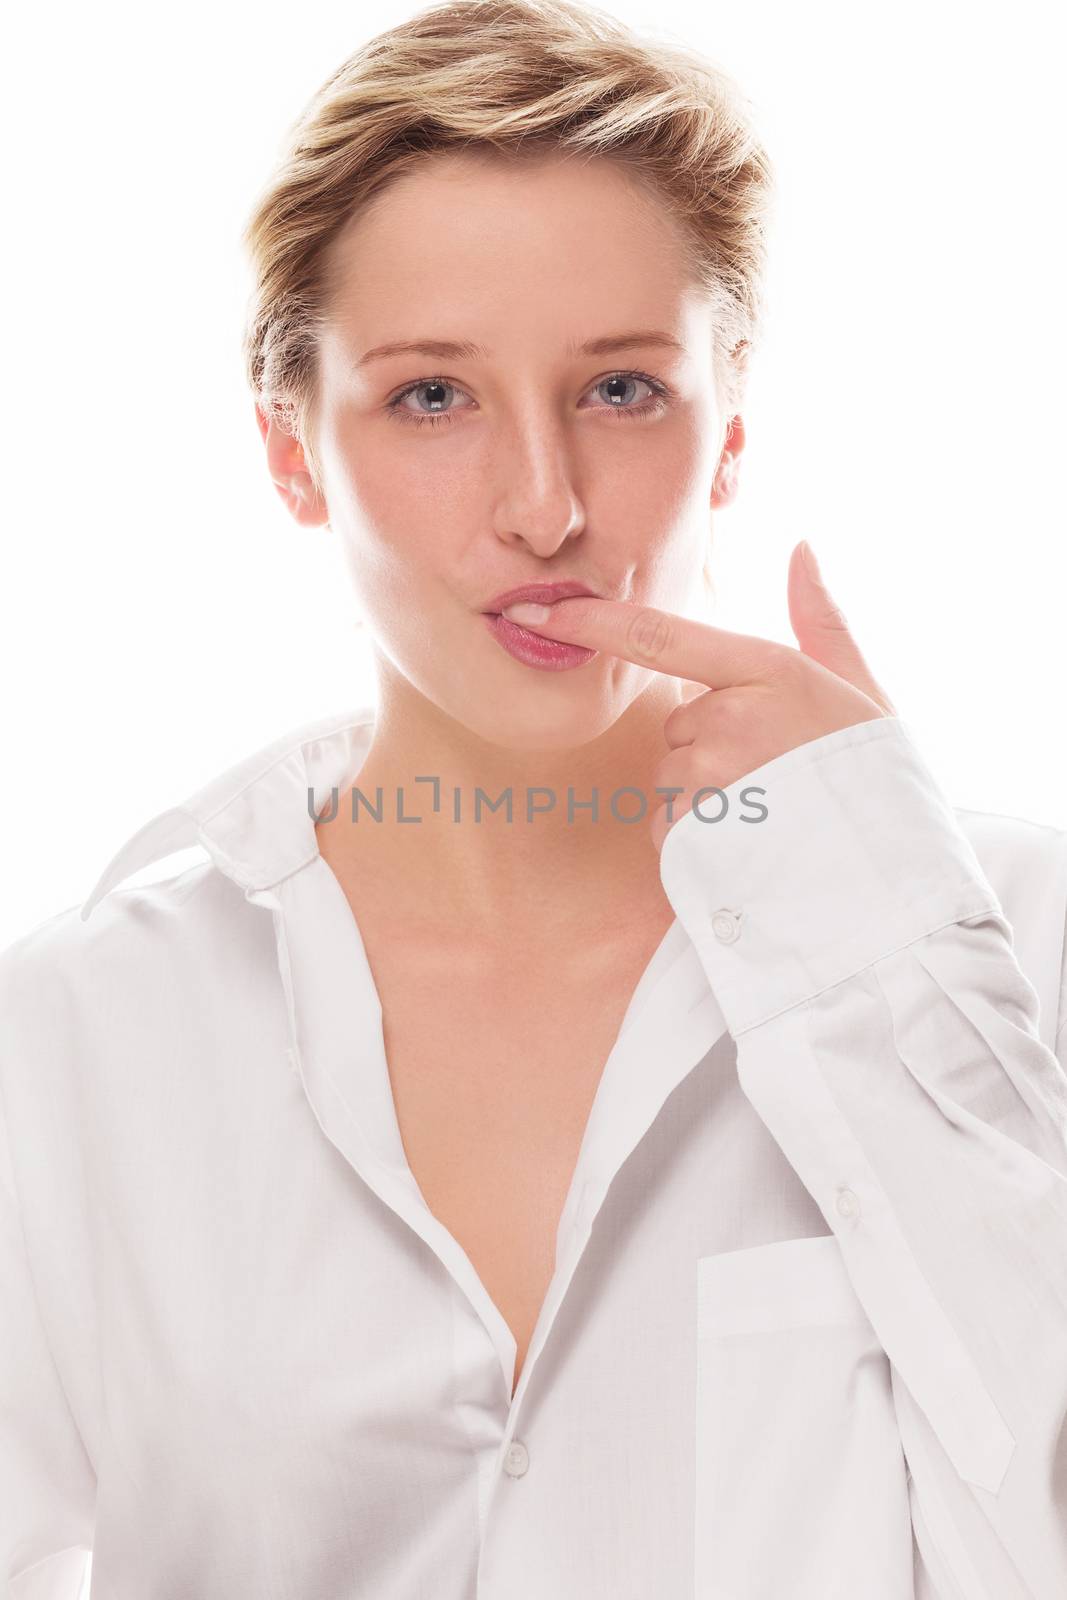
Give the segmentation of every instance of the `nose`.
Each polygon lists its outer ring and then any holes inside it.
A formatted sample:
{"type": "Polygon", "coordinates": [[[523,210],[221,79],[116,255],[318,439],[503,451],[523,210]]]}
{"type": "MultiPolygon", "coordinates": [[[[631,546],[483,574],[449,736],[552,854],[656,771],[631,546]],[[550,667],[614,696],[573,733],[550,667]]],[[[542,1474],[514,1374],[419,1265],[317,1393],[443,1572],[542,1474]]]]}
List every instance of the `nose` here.
{"type": "Polygon", "coordinates": [[[494,452],[500,476],[493,521],[496,536],[507,545],[524,546],[543,559],[579,537],[585,528],[585,513],[575,485],[572,465],[564,432],[551,418],[543,415],[532,423],[529,417],[514,432],[510,446],[504,438],[498,439],[494,452]]]}

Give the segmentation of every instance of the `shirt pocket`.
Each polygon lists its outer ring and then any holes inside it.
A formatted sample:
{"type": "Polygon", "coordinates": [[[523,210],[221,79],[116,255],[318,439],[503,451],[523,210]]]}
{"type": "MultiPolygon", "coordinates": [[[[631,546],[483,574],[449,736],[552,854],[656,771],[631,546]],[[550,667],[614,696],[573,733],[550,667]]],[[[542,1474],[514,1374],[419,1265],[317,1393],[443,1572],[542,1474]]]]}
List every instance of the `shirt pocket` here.
{"type": "Polygon", "coordinates": [[[909,1600],[913,1600],[913,1544],[905,1462],[894,1410],[888,1359],[850,1282],[835,1235],[782,1241],[698,1258],[694,1600],[909,1600]]]}

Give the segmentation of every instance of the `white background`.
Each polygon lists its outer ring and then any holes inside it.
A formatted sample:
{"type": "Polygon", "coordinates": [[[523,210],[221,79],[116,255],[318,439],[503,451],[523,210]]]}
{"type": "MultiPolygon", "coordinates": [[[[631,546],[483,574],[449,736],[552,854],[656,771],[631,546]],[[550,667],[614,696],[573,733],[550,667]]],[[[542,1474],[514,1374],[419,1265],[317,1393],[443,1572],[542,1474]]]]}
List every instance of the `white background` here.
{"type": "MultiPolygon", "coordinates": [[[[247,282],[238,234],[287,128],[322,81],[358,44],[415,10],[404,5],[195,3],[21,8],[8,26],[2,93],[6,246],[3,257],[5,495],[0,624],[4,744],[2,944],[85,897],[115,850],[135,828],[233,762],[299,723],[358,704],[371,692],[370,664],[333,534],[296,527],[271,488],[238,353],[247,282]]],[[[790,547],[807,536],[872,666],[913,728],[952,803],[1067,826],[1060,641],[1065,531],[1061,469],[1065,421],[1062,54],[1049,34],[1058,13],[1049,3],[861,6],[845,0],[643,3],[605,8],[701,48],[737,76],[753,99],[781,181],[768,339],[752,381],[740,501],[717,519],[719,623],[791,642],[784,586],[790,547]]]]}

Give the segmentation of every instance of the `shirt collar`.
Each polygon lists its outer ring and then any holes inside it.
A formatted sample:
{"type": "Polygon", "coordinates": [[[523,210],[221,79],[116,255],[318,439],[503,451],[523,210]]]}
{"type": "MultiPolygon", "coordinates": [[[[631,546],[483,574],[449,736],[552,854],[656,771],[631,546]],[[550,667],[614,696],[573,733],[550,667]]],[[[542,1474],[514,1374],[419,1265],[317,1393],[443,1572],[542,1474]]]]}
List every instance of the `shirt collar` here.
{"type": "Polygon", "coordinates": [[[319,793],[350,782],[364,761],[373,735],[376,707],[368,704],[296,727],[216,776],[180,804],[163,811],[140,826],[115,853],[79,910],[83,922],[102,899],[128,876],[188,846],[202,845],[222,872],[248,892],[266,888],[294,872],[318,854],[314,820],[309,809],[308,790],[313,789],[316,814],[330,796],[319,793]]]}

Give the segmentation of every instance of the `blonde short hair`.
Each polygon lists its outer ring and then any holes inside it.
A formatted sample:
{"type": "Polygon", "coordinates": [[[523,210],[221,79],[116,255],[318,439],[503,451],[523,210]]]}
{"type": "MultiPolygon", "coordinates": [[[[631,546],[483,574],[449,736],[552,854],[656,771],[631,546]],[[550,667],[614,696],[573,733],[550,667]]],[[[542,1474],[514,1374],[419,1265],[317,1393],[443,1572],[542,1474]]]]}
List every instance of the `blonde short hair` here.
{"type": "Polygon", "coordinates": [[[625,161],[651,186],[683,227],[692,273],[711,298],[715,312],[715,367],[728,417],[737,410],[748,360],[763,322],[767,223],[773,187],[772,166],[755,133],[748,103],[735,83],[714,64],[678,45],[640,38],[612,16],[572,0],[445,0],[372,39],[348,58],[318,90],[290,130],[282,157],[255,204],[241,238],[251,260],[253,287],[243,340],[247,379],[265,415],[300,440],[313,483],[323,491],[314,435],[318,329],[328,314],[332,289],[330,245],[366,203],[428,154],[447,151],[518,156],[552,150],[625,161]]]}

